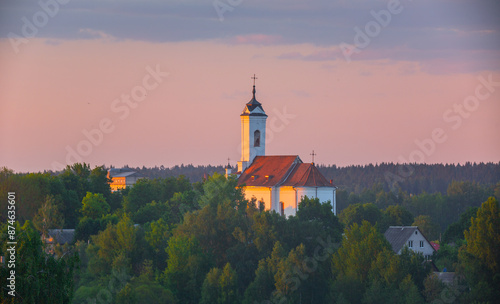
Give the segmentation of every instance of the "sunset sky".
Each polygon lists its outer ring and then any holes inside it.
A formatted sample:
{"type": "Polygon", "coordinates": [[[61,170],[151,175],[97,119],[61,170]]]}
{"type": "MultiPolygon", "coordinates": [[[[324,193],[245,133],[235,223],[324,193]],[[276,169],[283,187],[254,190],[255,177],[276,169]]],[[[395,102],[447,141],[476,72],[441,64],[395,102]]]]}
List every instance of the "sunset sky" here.
{"type": "Polygon", "coordinates": [[[228,156],[234,166],[240,157],[240,114],[251,95],[253,73],[257,76],[257,96],[268,115],[267,155],[298,155],[306,162],[311,161],[310,151],[315,150],[317,163],[343,166],[387,162],[455,163],[500,162],[500,3],[496,0],[400,0],[315,0],[311,1],[214,0],[72,0],[0,1],[0,164],[18,172],[52,170],[79,160],[96,165],[157,166],[226,164],[228,156]],[[127,103],[123,95],[132,96],[127,103]]]}

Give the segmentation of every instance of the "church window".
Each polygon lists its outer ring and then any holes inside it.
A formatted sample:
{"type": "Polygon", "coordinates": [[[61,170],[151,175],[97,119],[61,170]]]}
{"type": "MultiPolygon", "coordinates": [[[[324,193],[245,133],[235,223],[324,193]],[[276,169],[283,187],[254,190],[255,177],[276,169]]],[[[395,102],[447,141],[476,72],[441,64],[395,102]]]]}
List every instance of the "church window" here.
{"type": "Polygon", "coordinates": [[[254,147],[260,147],[260,140],[261,134],[259,130],[256,130],[254,133],[254,147]]]}

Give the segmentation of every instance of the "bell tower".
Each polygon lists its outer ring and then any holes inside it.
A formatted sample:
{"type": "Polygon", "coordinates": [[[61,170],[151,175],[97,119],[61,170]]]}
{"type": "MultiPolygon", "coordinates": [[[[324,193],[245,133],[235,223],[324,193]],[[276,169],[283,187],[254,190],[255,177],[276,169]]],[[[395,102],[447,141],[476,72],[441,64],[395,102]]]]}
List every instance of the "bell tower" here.
{"type": "Polygon", "coordinates": [[[238,171],[242,173],[253,161],[256,156],[264,156],[265,154],[266,124],[267,116],[261,104],[256,100],[255,93],[256,93],[255,82],[256,79],[255,74],[252,78],[254,82],[252,93],[253,95],[252,99],[246,104],[242,113],[240,116],[241,118],[241,159],[238,163],[238,171]]]}

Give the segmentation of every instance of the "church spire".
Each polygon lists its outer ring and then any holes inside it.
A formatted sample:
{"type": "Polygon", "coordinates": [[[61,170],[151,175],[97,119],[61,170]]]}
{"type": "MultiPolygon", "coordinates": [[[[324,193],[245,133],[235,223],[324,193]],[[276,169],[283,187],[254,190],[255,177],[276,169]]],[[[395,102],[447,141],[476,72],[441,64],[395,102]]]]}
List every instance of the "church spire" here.
{"type": "Polygon", "coordinates": [[[256,115],[265,115],[264,109],[263,108],[260,102],[258,102],[255,95],[256,93],[256,88],[255,81],[257,78],[254,73],[254,76],[250,78],[253,79],[254,84],[253,82],[252,98],[245,106],[245,108],[242,115],[251,115],[255,114],[254,110],[258,109],[258,114],[256,115]]]}
{"type": "Polygon", "coordinates": [[[253,100],[257,101],[256,100],[255,96],[256,90],[255,80],[258,79],[255,74],[254,75],[254,76],[250,78],[252,78],[254,82],[253,83],[253,89],[252,91],[253,95],[252,102],[253,100]]]}

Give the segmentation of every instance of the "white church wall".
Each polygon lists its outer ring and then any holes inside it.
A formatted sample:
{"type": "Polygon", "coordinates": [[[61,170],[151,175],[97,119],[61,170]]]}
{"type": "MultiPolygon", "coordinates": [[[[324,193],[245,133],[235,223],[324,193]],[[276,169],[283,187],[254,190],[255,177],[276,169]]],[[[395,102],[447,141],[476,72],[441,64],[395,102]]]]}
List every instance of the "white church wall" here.
{"type": "Polygon", "coordinates": [[[280,193],[279,188],[272,187],[272,203],[271,210],[273,210],[279,213],[281,212],[280,203],[280,193]]]}
{"type": "Polygon", "coordinates": [[[243,191],[246,199],[251,200],[252,198],[256,198],[257,202],[257,208],[259,207],[258,203],[259,201],[263,201],[265,205],[265,210],[270,210],[271,208],[271,192],[269,188],[267,187],[245,187],[243,191]]]}
{"type": "Polygon", "coordinates": [[[287,217],[291,216],[296,214],[296,192],[293,187],[283,186],[284,187],[280,187],[280,201],[284,203],[284,212],[287,217]]]}
{"type": "Polygon", "coordinates": [[[334,188],[330,187],[300,187],[302,188],[297,188],[298,190],[298,204],[300,204],[300,201],[306,196],[309,198],[318,198],[321,204],[322,203],[329,201],[332,206],[333,206],[333,202],[334,188]]]}

